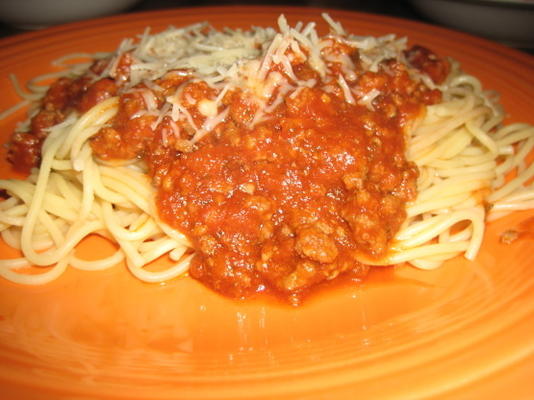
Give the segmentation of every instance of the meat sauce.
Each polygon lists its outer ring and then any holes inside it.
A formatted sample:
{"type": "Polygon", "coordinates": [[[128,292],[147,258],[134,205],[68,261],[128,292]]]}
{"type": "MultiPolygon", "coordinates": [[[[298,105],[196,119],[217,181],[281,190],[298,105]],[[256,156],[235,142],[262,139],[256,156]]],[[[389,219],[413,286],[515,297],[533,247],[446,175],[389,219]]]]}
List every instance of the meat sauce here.
{"type": "Polygon", "coordinates": [[[29,131],[25,132],[14,132],[8,144],[8,160],[18,172],[28,173],[31,168],[39,165],[40,161],[41,146],[48,133],[49,128],[63,121],[70,112],[75,111],[82,113],[104,100],[117,94],[117,84],[112,80],[107,78],[92,82],[90,75],[100,73],[108,62],[98,61],[92,65],[88,74],[77,78],[62,77],[53,83],[42,100],[39,110],[31,120],[29,131]]]}
{"type": "MultiPolygon", "coordinates": [[[[156,204],[162,221],[187,234],[196,253],[189,271],[191,276],[224,295],[242,299],[258,292],[270,291],[294,299],[310,288],[347,272],[362,279],[370,267],[358,261],[363,257],[377,259],[384,255],[405,218],[405,203],[416,198],[417,167],[405,158],[405,134],[415,119],[422,115],[425,106],[440,101],[441,93],[411,79],[404,65],[395,61],[386,61],[379,72],[361,72],[354,83],[367,92],[375,88],[380,93],[370,107],[346,101],[339,86],[301,88],[289,95],[262,121],[251,125],[257,106],[244,91],[237,89],[228,92],[221,101],[228,112],[225,119],[193,146],[189,140],[194,134],[190,121],[173,121],[167,116],[158,122],[156,116],[142,113],[147,107],[142,85],[120,96],[119,111],[110,125],[100,131],[92,140],[94,155],[105,160],[141,159],[145,162],[157,191],[156,204]]],[[[81,111],[118,92],[116,81],[101,80],[87,87],[82,77],[69,82],[60,80],[52,86],[44,100],[42,110],[32,121],[32,130],[20,137],[15,134],[10,143],[10,161],[18,168],[37,164],[39,146],[44,137],[44,128],[60,121],[71,108],[81,111]]],[[[160,90],[152,93],[159,108],[179,87],[194,125],[201,126],[206,117],[202,111],[202,103],[218,95],[205,82],[194,80],[186,73],[171,72],[155,83],[160,90]]],[[[427,50],[418,47],[406,54],[421,71],[430,71],[433,81],[440,82],[448,74],[448,63],[427,50]]],[[[294,69],[299,78],[308,79],[317,73],[301,64],[294,69]]]]}

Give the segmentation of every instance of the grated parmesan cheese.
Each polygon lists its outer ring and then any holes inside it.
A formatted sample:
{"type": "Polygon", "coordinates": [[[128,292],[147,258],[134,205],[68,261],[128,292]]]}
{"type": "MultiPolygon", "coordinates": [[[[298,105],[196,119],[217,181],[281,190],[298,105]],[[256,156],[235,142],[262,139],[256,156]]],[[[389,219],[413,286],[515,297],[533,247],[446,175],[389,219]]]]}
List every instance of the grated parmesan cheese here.
{"type": "MultiPolygon", "coordinates": [[[[191,132],[188,140],[193,144],[210,132],[227,118],[229,109],[223,102],[227,93],[240,90],[255,107],[256,113],[251,119],[249,129],[267,119],[286,98],[298,96],[303,88],[318,88],[326,92],[341,95],[347,103],[373,109],[373,100],[381,94],[376,88],[367,93],[357,86],[359,70],[377,72],[383,60],[394,59],[403,61],[403,52],[406,48],[406,39],[388,35],[381,37],[367,37],[348,34],[339,23],[335,21],[327,14],[322,14],[330,29],[330,34],[320,37],[313,22],[306,24],[299,22],[292,27],[282,14],[278,19],[278,29],[255,27],[247,31],[226,29],[218,31],[205,22],[178,28],[172,26],[160,33],[151,33],[148,28],[136,40],[126,39],[120,44],[111,61],[100,77],[117,78],[120,61],[125,54],[129,54],[132,61],[126,83],[121,81],[121,92],[139,91],[147,109],[137,113],[133,118],[145,115],[155,115],[156,119],[151,126],[153,130],[168,116],[169,128],[163,133],[166,141],[171,134],[182,141],[181,132],[191,132]],[[202,81],[215,91],[213,98],[197,101],[189,95],[183,95],[183,89],[187,83],[202,81]],[[161,78],[171,78],[176,73],[185,80],[172,95],[165,94],[163,105],[157,100],[165,90],[156,81],[161,78]],[[316,74],[315,78],[299,79],[295,67],[304,63],[316,74]],[[350,55],[336,49],[337,44],[355,51],[350,55]],[[196,122],[190,112],[191,107],[197,107],[196,122]]],[[[417,71],[412,71],[424,83],[431,80],[417,71]]]]}

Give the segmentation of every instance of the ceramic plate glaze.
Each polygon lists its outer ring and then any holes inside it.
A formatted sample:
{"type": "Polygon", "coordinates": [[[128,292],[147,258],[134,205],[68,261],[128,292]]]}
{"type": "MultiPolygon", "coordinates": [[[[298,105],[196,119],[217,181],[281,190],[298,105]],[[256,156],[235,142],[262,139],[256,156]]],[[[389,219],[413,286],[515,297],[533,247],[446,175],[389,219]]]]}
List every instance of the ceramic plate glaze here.
{"type": "MultiPolygon", "coordinates": [[[[139,283],[122,265],[103,272],[84,272],[70,269],[55,282],[39,287],[25,287],[0,280],[0,390],[3,398],[76,399],[102,398],[125,399],[229,399],[344,398],[521,399],[534,395],[534,212],[522,212],[489,224],[482,250],[474,263],[457,257],[436,271],[424,272],[405,266],[375,271],[363,285],[347,282],[320,290],[297,309],[268,299],[235,301],[220,297],[187,276],[161,284],[139,283]],[[524,232],[520,239],[509,245],[500,244],[499,234],[514,227],[524,232]]],[[[147,25],[157,32],[171,24],[177,26],[208,20],[216,27],[273,26],[282,11],[290,21],[320,21],[320,10],[299,8],[265,8],[225,7],[174,10],[130,15],[77,23],[0,40],[1,110],[17,102],[17,96],[7,80],[8,73],[16,73],[22,82],[39,73],[53,71],[50,61],[69,52],[114,50],[122,38],[140,34],[147,25]]],[[[478,76],[485,86],[500,92],[510,120],[534,123],[534,59],[528,55],[470,36],[414,22],[334,10],[329,14],[353,33],[367,35],[394,33],[461,61],[467,71],[478,76]]],[[[16,121],[24,117],[22,112],[0,123],[2,139],[5,143],[16,121]]],[[[107,250],[100,241],[87,241],[80,250],[90,257],[107,250]]],[[[12,175],[5,161],[1,161],[2,177],[12,175]]],[[[0,248],[2,256],[8,252],[5,246],[0,248]]]]}

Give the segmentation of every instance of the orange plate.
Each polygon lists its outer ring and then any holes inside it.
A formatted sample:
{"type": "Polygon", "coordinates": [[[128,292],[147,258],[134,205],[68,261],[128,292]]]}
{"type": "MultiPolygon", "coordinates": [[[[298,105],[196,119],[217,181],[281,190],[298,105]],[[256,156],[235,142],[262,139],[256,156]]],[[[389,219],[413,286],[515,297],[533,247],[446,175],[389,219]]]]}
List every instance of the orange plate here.
{"type": "MultiPolygon", "coordinates": [[[[71,269],[58,280],[42,287],[24,287],[0,280],[0,385],[3,398],[80,399],[99,397],[134,399],[336,398],[450,398],[524,398],[534,395],[534,312],[533,235],[527,235],[510,245],[499,244],[499,233],[518,224],[534,233],[533,213],[519,213],[489,225],[483,248],[475,263],[458,258],[429,273],[404,266],[375,273],[363,284],[343,284],[315,294],[298,309],[268,300],[234,301],[218,296],[187,276],[162,284],[142,284],[120,266],[105,272],[80,272],[71,269]]],[[[68,52],[113,50],[122,38],[141,33],[146,25],[157,31],[171,24],[179,26],[209,19],[216,27],[274,26],[279,13],[285,13],[290,22],[320,20],[320,10],[299,8],[241,7],[184,9],[128,15],[72,24],[0,40],[0,78],[2,82],[1,110],[18,101],[7,80],[8,73],[16,73],[21,80],[52,70],[48,62],[68,52]]],[[[353,33],[365,35],[395,33],[462,62],[466,70],[480,77],[485,86],[500,92],[511,121],[533,122],[534,58],[485,40],[420,23],[342,11],[330,11],[330,15],[353,33]]],[[[2,139],[6,139],[19,114],[1,123],[2,139]]],[[[10,172],[3,160],[0,172],[4,177],[10,172]]],[[[90,252],[98,252],[97,243],[88,244],[90,252]]]]}

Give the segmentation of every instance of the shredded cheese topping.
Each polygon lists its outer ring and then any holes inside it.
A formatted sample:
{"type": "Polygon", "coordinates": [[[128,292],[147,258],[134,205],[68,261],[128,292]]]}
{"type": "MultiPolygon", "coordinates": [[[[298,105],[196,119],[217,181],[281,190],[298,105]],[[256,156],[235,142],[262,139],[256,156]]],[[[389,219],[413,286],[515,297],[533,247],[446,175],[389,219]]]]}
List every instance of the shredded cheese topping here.
{"type": "Polygon", "coordinates": [[[298,23],[291,28],[283,15],[278,18],[278,29],[255,27],[247,31],[225,29],[219,32],[205,22],[180,28],[170,27],[162,32],[153,34],[147,29],[137,40],[127,39],[120,44],[111,61],[99,78],[110,77],[120,81],[123,92],[140,91],[147,109],[142,115],[154,115],[158,117],[151,127],[156,128],[165,117],[170,117],[173,134],[179,137],[180,129],[176,123],[185,121],[195,133],[190,140],[192,145],[226,118],[228,111],[223,102],[224,96],[233,90],[243,91],[255,106],[256,112],[250,123],[250,127],[269,118],[270,114],[283,102],[286,96],[296,95],[302,87],[319,87],[328,92],[339,91],[348,104],[358,104],[373,109],[373,100],[381,94],[376,88],[368,92],[356,86],[355,62],[360,63],[363,69],[376,72],[380,63],[387,59],[395,59],[405,62],[402,51],[406,49],[406,39],[389,35],[381,37],[364,37],[347,34],[341,25],[326,14],[322,15],[330,27],[330,34],[319,38],[314,22],[306,24],[298,23]],[[153,81],[174,73],[207,83],[218,94],[212,99],[204,100],[195,105],[195,101],[182,94],[183,85],[179,87],[173,95],[167,97],[163,106],[158,107],[154,93],[163,90],[153,81]],[[299,79],[294,69],[297,64],[305,64],[315,72],[319,79],[299,79]],[[129,75],[126,82],[120,67],[121,59],[126,53],[130,55],[129,75]],[[196,124],[188,108],[194,105],[205,119],[202,124],[196,124]],[[358,54],[357,61],[344,52],[335,50],[335,45],[348,46],[358,54]]]}

